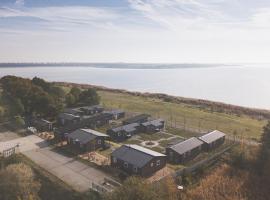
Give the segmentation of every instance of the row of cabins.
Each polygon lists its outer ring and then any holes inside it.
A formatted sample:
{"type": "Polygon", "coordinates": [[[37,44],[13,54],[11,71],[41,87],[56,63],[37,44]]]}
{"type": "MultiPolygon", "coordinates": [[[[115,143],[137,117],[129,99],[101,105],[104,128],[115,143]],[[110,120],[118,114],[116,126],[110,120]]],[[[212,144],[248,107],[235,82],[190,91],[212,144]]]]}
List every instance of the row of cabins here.
{"type": "MultiPolygon", "coordinates": [[[[217,147],[223,143],[225,139],[225,134],[219,131],[214,131],[197,138],[193,137],[189,139],[171,146],[166,149],[166,154],[159,153],[137,145],[133,145],[129,144],[123,145],[119,148],[113,151],[111,155],[111,166],[122,170],[129,174],[139,175],[145,177],[149,176],[166,166],[167,160],[171,163],[177,164],[187,162],[195,157],[203,150],[209,151],[210,150],[217,147]]],[[[94,130],[88,129],[79,129],[77,130],[65,135],[65,138],[67,142],[71,147],[81,151],[82,152],[94,151],[101,148],[104,149],[106,148],[106,140],[110,137],[107,135],[94,130]]]]}
{"type": "Polygon", "coordinates": [[[123,124],[122,126],[114,128],[107,130],[107,134],[111,137],[112,140],[120,142],[125,140],[140,132],[147,133],[153,133],[161,131],[165,126],[165,121],[162,119],[149,120],[150,115],[142,114],[131,118],[127,119],[122,122],[123,124]]]}
{"type": "Polygon", "coordinates": [[[195,157],[203,151],[209,151],[219,146],[224,143],[225,139],[225,134],[222,132],[216,130],[214,131],[197,138],[195,137],[190,138],[184,141],[170,146],[166,148],[166,155],[168,156],[168,160],[172,163],[178,164],[187,162],[195,157]]]}
{"type": "Polygon", "coordinates": [[[102,126],[108,124],[110,120],[116,120],[125,117],[125,112],[121,110],[104,110],[103,106],[98,105],[94,105],[96,106],[88,106],[76,108],[73,108],[65,109],[63,113],[61,113],[58,117],[58,124],[61,126],[56,130],[55,131],[55,135],[60,139],[64,139],[64,133],[74,131],[81,128],[87,128],[94,129],[102,126]]]}
{"type": "MultiPolygon", "coordinates": [[[[167,160],[166,161],[167,156],[165,155],[148,149],[137,145],[122,145],[121,147],[113,151],[111,155],[111,166],[122,170],[129,174],[134,174],[146,177],[165,167],[167,160]]],[[[88,129],[79,129],[65,135],[65,139],[70,147],[71,148],[82,153],[85,152],[94,151],[98,149],[104,149],[107,147],[106,142],[109,136],[94,130],[88,129]]]]}

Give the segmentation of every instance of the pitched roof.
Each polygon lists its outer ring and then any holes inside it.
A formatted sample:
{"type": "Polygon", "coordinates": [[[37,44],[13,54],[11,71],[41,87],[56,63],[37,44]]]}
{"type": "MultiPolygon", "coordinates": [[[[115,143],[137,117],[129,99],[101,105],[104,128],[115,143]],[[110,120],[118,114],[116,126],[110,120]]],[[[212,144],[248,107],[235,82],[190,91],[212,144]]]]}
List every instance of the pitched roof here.
{"type": "Polygon", "coordinates": [[[87,143],[92,140],[99,136],[104,137],[108,137],[108,135],[104,134],[94,130],[90,129],[78,129],[67,135],[68,138],[72,138],[70,139],[81,141],[79,142],[83,144],[87,143]]]}
{"type": "Polygon", "coordinates": [[[204,143],[198,139],[194,137],[193,137],[191,138],[190,138],[184,141],[178,143],[174,145],[169,147],[169,148],[174,150],[176,152],[180,154],[184,154],[184,153],[189,151],[202,145],[204,143]]]}
{"type": "Polygon", "coordinates": [[[226,134],[220,131],[216,130],[213,131],[198,138],[201,140],[206,143],[211,143],[225,136],[226,134]]]}
{"type": "Polygon", "coordinates": [[[130,132],[136,131],[136,128],[140,126],[139,125],[138,123],[131,123],[133,124],[129,124],[122,126],[111,129],[112,131],[117,132],[121,131],[130,132]]]}
{"type": "Polygon", "coordinates": [[[167,155],[165,155],[137,145],[133,145],[129,144],[131,145],[123,145],[119,148],[112,152],[112,156],[120,159],[124,161],[137,167],[142,167],[145,165],[155,157],[163,157],[167,155]]]}
{"type": "Polygon", "coordinates": [[[79,109],[81,108],[67,108],[63,110],[65,111],[63,112],[75,115],[81,114],[84,112],[79,109]]]}
{"type": "Polygon", "coordinates": [[[100,105],[95,105],[91,106],[84,106],[79,109],[88,110],[97,110],[102,109],[104,108],[100,105]]]}
{"type": "Polygon", "coordinates": [[[62,118],[68,120],[72,120],[76,118],[79,118],[79,116],[67,113],[60,113],[59,116],[59,118],[62,118]]]}
{"type": "Polygon", "coordinates": [[[158,126],[159,126],[163,125],[164,121],[163,119],[156,119],[154,120],[142,123],[143,126],[147,126],[152,125],[157,127],[158,126]]]}
{"type": "Polygon", "coordinates": [[[139,114],[141,115],[137,115],[133,117],[123,120],[123,123],[130,124],[131,123],[135,123],[141,120],[147,119],[147,118],[151,116],[147,114],[139,114]]]}
{"type": "Polygon", "coordinates": [[[124,111],[119,109],[115,109],[115,110],[104,111],[104,113],[109,113],[114,115],[122,113],[124,113],[124,111]]]}

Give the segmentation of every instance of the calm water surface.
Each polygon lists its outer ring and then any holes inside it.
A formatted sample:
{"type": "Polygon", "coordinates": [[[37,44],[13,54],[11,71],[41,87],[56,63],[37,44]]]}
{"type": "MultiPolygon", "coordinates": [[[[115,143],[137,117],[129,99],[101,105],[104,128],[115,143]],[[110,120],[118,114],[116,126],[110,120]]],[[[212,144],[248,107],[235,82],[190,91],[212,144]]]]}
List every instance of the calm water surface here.
{"type": "Polygon", "coordinates": [[[270,109],[270,66],[261,65],[259,66],[230,66],[206,68],[188,68],[172,69],[114,69],[102,68],[80,67],[34,67],[12,68],[0,68],[0,77],[7,75],[13,75],[31,78],[37,76],[45,79],[49,81],[60,81],[80,83],[99,85],[113,88],[126,89],[131,91],[152,92],[159,92],[179,96],[197,98],[223,102],[237,105],[260,108],[270,109]]]}

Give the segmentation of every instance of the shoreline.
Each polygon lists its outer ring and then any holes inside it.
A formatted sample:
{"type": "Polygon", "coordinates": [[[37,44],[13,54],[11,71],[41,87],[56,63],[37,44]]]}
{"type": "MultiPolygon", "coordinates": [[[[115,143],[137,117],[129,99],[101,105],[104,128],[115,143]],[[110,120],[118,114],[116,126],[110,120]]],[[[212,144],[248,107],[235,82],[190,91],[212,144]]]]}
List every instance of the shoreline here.
{"type": "Polygon", "coordinates": [[[71,87],[73,86],[83,88],[81,89],[93,88],[99,91],[106,91],[116,93],[128,94],[134,96],[138,96],[148,98],[155,98],[167,102],[179,104],[185,104],[194,106],[200,109],[206,110],[211,112],[215,112],[239,115],[246,115],[259,120],[270,119],[270,110],[264,109],[253,108],[235,105],[225,103],[202,99],[190,98],[183,97],[170,95],[162,93],[137,92],[134,92],[123,89],[118,89],[110,88],[103,86],[94,85],[88,84],[84,84],[68,82],[52,82],[60,86],[71,87]]]}

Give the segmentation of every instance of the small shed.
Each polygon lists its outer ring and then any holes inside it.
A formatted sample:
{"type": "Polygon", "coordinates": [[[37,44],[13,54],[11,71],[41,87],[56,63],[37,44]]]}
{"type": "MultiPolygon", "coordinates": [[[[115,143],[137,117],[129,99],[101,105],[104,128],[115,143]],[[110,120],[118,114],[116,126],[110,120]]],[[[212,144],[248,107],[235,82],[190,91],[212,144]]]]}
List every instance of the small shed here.
{"type": "Polygon", "coordinates": [[[122,170],[129,174],[139,175],[145,177],[147,177],[166,166],[166,155],[151,150],[137,145],[128,144],[130,145],[123,145],[119,148],[112,152],[111,157],[111,166],[122,170]]]}
{"type": "Polygon", "coordinates": [[[200,139],[200,140],[204,142],[203,148],[208,151],[218,147],[224,143],[226,134],[220,131],[216,130],[213,131],[204,135],[198,138],[200,139]]]}
{"type": "Polygon", "coordinates": [[[192,159],[198,155],[201,152],[202,148],[203,142],[195,137],[193,137],[178,143],[166,148],[166,155],[167,155],[170,162],[173,163],[178,164],[186,162],[192,159]]]}

